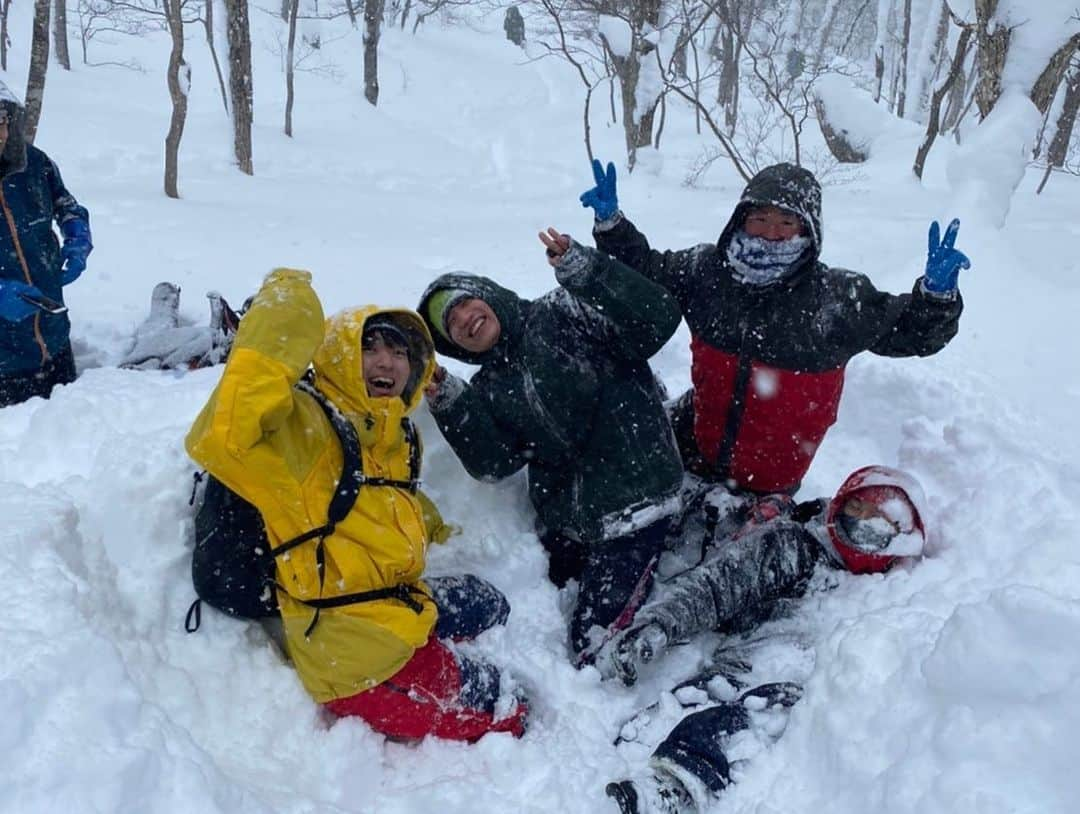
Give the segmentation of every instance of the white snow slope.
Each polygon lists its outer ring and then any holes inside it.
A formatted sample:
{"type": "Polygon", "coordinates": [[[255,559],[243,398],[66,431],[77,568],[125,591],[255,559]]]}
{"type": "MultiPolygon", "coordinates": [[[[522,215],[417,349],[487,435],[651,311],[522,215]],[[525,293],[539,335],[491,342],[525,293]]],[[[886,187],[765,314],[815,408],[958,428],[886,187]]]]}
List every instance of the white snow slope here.
{"type": "MultiPolygon", "coordinates": [[[[162,145],[168,118],[164,38],[90,48],[98,60],[138,55],[145,73],[111,67],[50,70],[38,143],[56,159],[70,188],[91,211],[96,247],[84,276],[67,290],[81,376],[51,398],[0,410],[0,653],[0,812],[37,813],[591,812],[614,811],[603,784],[641,768],[648,751],[612,747],[622,721],[696,667],[710,643],[681,648],[630,691],[569,667],[564,645],[565,605],[549,582],[521,477],[490,486],[468,479],[422,409],[427,489],[465,533],[431,553],[431,573],[476,572],[503,588],[514,606],[509,624],[471,645],[530,687],[534,718],[524,739],[492,735],[473,746],[429,740],[417,745],[389,744],[357,720],[330,721],[308,697],[258,628],[206,611],[201,632],[188,636],[191,465],[181,440],[220,372],[136,372],[117,369],[159,279],[180,283],[186,317],[206,320],[205,292],[214,288],[239,303],[276,264],[309,268],[328,311],[365,302],[412,306],[431,277],[450,268],[482,272],[531,297],[555,286],[535,231],[552,224],[588,242],[591,219],[576,197],[592,183],[581,135],[581,92],[571,68],[550,59],[532,63],[502,38],[497,16],[476,30],[428,24],[416,35],[387,31],[381,53],[382,98],[374,109],[361,97],[359,31],[326,46],[336,71],[299,74],[295,139],[282,135],[284,83],[272,52],[276,20],[257,13],[255,177],[241,176],[230,162],[231,138],[200,31],[191,31],[192,109],[182,148],[179,202],[161,194],[162,145]]],[[[849,471],[871,462],[901,466],[922,481],[931,505],[929,556],[885,576],[841,576],[794,609],[813,656],[805,691],[781,740],[744,763],[715,811],[853,814],[1073,812],[1080,797],[1080,473],[1076,424],[1080,398],[1075,321],[1080,291],[1080,182],[1059,176],[1036,198],[1037,170],[1023,179],[1003,230],[980,226],[979,212],[953,210],[944,167],[953,145],[940,139],[921,185],[909,173],[919,134],[907,130],[847,184],[825,189],[825,260],[871,274],[879,287],[904,292],[921,272],[929,220],[961,216],[960,246],[974,263],[960,278],[966,304],[958,338],[933,358],[897,360],[863,355],[851,363],[841,415],[808,475],[802,495],[831,494],[849,471]]],[[[733,171],[717,164],[697,190],[679,183],[705,139],[673,105],[659,160],[634,177],[620,176],[620,203],[658,247],[680,248],[716,238],[743,186],[733,171]]],[[[653,362],[674,394],[688,385],[688,337],[685,326],[653,362]]],[[[18,7],[9,85],[24,89],[30,9],[18,7]]],[[[604,105],[594,105],[594,147],[604,160],[621,157],[621,129],[604,123],[604,105]]]]}

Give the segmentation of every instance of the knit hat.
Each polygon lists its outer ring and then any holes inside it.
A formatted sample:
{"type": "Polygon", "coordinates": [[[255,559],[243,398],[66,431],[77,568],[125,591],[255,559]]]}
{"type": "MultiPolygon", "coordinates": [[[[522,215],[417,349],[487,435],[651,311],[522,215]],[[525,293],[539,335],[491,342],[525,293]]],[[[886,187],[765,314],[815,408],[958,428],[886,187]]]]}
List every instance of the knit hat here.
{"type": "Polygon", "coordinates": [[[379,313],[365,320],[362,338],[362,342],[366,342],[375,335],[382,335],[385,341],[390,341],[406,348],[411,356],[414,355],[414,349],[410,338],[403,327],[393,320],[389,314],[379,313]]]}
{"type": "Polygon", "coordinates": [[[446,340],[452,343],[448,323],[451,310],[460,302],[473,296],[462,289],[454,288],[444,288],[431,295],[428,301],[426,310],[429,324],[446,340]]]}

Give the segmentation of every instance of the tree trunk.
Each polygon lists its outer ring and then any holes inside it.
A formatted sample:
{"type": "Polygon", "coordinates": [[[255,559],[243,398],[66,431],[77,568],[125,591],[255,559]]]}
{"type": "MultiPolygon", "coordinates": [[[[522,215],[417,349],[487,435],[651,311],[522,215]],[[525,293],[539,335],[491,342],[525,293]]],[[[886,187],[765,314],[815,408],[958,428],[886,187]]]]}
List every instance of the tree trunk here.
{"type": "Polygon", "coordinates": [[[49,34],[50,0],[35,0],[35,7],[31,48],[31,54],[25,98],[26,121],[24,129],[26,144],[33,144],[41,113],[49,54],[49,34]]]}
{"type": "Polygon", "coordinates": [[[977,60],[978,70],[978,83],[976,88],[975,97],[981,120],[986,118],[993,108],[1002,92],[1001,79],[1007,56],[1011,37],[1011,30],[993,20],[999,0],[975,0],[976,21],[978,44],[977,60]],[[992,22],[996,25],[992,31],[990,26],[992,22]]]}
{"type": "Polygon", "coordinates": [[[253,175],[253,163],[251,130],[253,118],[253,90],[251,60],[251,42],[247,0],[225,0],[229,54],[229,79],[234,135],[234,151],[238,167],[244,174],[253,175]]]}
{"type": "Polygon", "coordinates": [[[741,43],[737,43],[732,27],[726,22],[719,27],[717,34],[721,51],[721,65],[718,86],[717,102],[724,112],[725,127],[729,135],[733,134],[737,121],[739,89],[739,53],[741,49],[741,43]]]}
{"type": "Polygon", "coordinates": [[[293,134],[292,121],[292,114],[295,94],[294,85],[295,44],[299,6],[299,0],[290,0],[288,40],[286,55],[286,89],[287,93],[285,111],[285,134],[291,138],[293,134]]]}
{"type": "Polygon", "coordinates": [[[67,0],[55,0],[55,12],[54,33],[56,57],[58,62],[63,69],[70,71],[71,67],[68,41],[67,18],[67,0]]]}
{"type": "Polygon", "coordinates": [[[1080,63],[1075,63],[1070,71],[1066,80],[1066,90],[1062,109],[1057,121],[1055,134],[1048,149],[1046,170],[1037,190],[1037,194],[1041,193],[1054,167],[1063,167],[1067,156],[1068,147],[1080,107],[1080,63]]]}
{"type": "Polygon", "coordinates": [[[839,130],[833,126],[829,120],[827,108],[820,97],[814,97],[814,103],[815,117],[816,117],[827,147],[833,156],[838,162],[851,164],[865,162],[868,157],[867,153],[852,143],[849,138],[846,130],[839,130]]]}
{"type": "Polygon", "coordinates": [[[908,73],[908,62],[910,47],[911,19],[912,0],[904,0],[902,15],[902,32],[898,65],[897,69],[898,87],[896,114],[898,118],[904,118],[906,105],[908,73]]]}
{"type": "Polygon", "coordinates": [[[960,34],[952,61],[945,80],[931,95],[926,132],[922,143],[918,149],[913,168],[914,174],[921,180],[926,159],[940,129],[940,118],[942,102],[954,84],[962,84],[963,72],[963,65],[967,55],[967,51],[973,31],[970,27],[965,27],[960,34]]]}
{"type": "Polygon", "coordinates": [[[347,12],[351,24],[355,29],[357,25],[357,17],[356,8],[352,0],[345,0],[347,12]]]}
{"type": "Polygon", "coordinates": [[[220,92],[225,112],[228,116],[229,111],[228,96],[219,60],[216,51],[214,24],[214,5],[220,0],[205,0],[205,16],[204,20],[208,46],[219,84],[220,92]]]}
{"type": "Polygon", "coordinates": [[[384,0],[365,0],[364,11],[364,21],[365,29],[363,37],[364,93],[366,99],[373,106],[377,105],[379,92],[378,73],[378,48],[384,0]]]}
{"type": "Polygon", "coordinates": [[[8,13],[10,8],[11,0],[2,0],[0,3],[0,70],[6,71],[8,67],[7,62],[8,49],[9,45],[8,22],[8,13]]]}
{"type": "Polygon", "coordinates": [[[1031,89],[1030,96],[1031,100],[1042,113],[1046,114],[1069,67],[1070,61],[1075,53],[1080,49],[1080,34],[1076,34],[1052,56],[1031,89]]]}
{"type": "Polygon", "coordinates": [[[164,187],[166,195],[171,198],[179,198],[178,185],[178,153],[186,119],[188,99],[187,95],[190,84],[190,68],[184,60],[184,39],[181,0],[164,0],[164,6],[168,28],[171,39],[171,48],[167,72],[167,81],[172,107],[170,125],[165,142],[165,154],[164,187]]]}

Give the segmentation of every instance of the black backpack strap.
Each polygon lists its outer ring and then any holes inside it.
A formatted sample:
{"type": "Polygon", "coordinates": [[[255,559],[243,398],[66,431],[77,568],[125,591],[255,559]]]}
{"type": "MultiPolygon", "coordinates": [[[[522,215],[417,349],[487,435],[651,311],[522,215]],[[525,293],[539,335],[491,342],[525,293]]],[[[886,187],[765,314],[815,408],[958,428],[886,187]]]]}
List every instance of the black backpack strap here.
{"type": "MultiPolygon", "coordinates": [[[[316,565],[319,576],[319,593],[322,593],[325,570],[325,552],[324,539],[332,533],[337,523],[344,519],[352,509],[362,486],[385,486],[404,489],[415,494],[419,484],[420,451],[418,437],[411,423],[403,418],[402,426],[410,446],[409,460],[410,478],[406,481],[377,477],[364,477],[359,438],[353,426],[306,378],[297,387],[312,396],[323,410],[340,441],[343,454],[342,473],[328,508],[328,522],[323,526],[309,531],[278,546],[273,553],[277,557],[306,542],[316,539],[316,565]]],[[[298,600],[316,610],[304,636],[310,635],[317,623],[322,609],[390,598],[399,600],[419,615],[424,607],[412,594],[427,595],[413,586],[400,585],[394,587],[324,598],[298,600]]]]}
{"type": "Polygon", "coordinates": [[[365,482],[359,438],[354,427],[326,398],[322,393],[303,382],[298,387],[314,397],[330,422],[340,442],[343,455],[342,473],[328,509],[328,521],[325,532],[321,536],[325,536],[332,532],[335,525],[346,517],[351,510],[358,496],[361,484],[365,482]]]}
{"type": "Polygon", "coordinates": [[[297,601],[315,609],[315,613],[304,634],[305,637],[309,636],[319,621],[321,610],[325,608],[335,608],[355,604],[386,599],[396,599],[406,605],[418,615],[423,612],[423,604],[415,596],[432,599],[427,593],[413,585],[400,584],[395,586],[337,596],[297,601]]]}

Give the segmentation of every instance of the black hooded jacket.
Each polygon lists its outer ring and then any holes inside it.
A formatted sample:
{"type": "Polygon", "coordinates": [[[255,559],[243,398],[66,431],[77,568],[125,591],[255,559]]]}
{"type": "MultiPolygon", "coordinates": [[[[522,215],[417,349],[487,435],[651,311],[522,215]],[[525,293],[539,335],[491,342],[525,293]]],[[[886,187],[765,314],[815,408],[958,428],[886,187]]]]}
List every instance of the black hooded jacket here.
{"type": "Polygon", "coordinates": [[[575,244],[556,276],[562,286],[530,302],[487,278],[462,273],[442,275],[424,293],[417,311],[427,320],[438,352],[481,367],[468,384],[449,376],[440,396],[429,403],[438,426],[470,474],[479,479],[498,480],[528,466],[530,496],[542,530],[563,533],[586,542],[620,537],[677,509],[681,463],[648,358],[657,352],[677,328],[679,319],[677,304],[664,290],[614,260],[575,244]],[[446,339],[428,316],[428,301],[438,290],[461,289],[489,304],[500,321],[501,334],[496,346],[481,355],[467,352],[446,339]]]}
{"type": "Polygon", "coordinates": [[[827,266],[819,261],[822,239],[820,187],[811,172],[787,163],[766,168],[750,181],[717,243],[679,251],[656,252],[630,221],[619,217],[611,228],[594,230],[597,246],[666,288],[678,301],[691,332],[694,434],[698,450],[715,474],[735,487],[756,492],[795,492],[829,427],[835,422],[847,361],[862,350],[893,357],[930,355],[943,348],[957,332],[962,300],[927,295],[918,281],[911,294],[895,295],[878,291],[865,275],[827,266]],[[769,204],[797,213],[806,225],[812,243],[789,276],[769,285],[750,286],[735,277],[725,255],[733,234],[742,227],[749,209],[769,204]]]}

